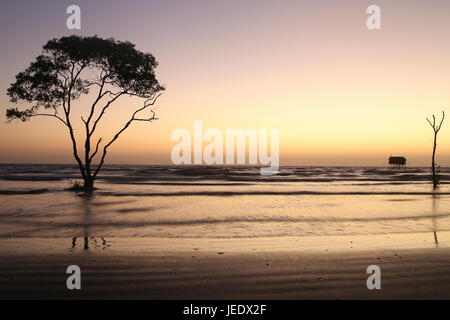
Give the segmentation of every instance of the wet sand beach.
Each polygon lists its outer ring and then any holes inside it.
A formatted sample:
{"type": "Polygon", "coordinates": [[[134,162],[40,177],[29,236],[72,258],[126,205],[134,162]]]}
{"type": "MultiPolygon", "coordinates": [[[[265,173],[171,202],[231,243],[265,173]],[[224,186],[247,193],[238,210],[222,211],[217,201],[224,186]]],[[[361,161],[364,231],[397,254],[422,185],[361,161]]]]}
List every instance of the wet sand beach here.
{"type": "MultiPolygon", "coordinates": [[[[347,238],[328,249],[319,245],[312,247],[310,243],[295,247],[300,239],[264,239],[259,242],[253,240],[245,242],[196,240],[173,241],[167,245],[168,249],[160,250],[164,239],[156,239],[153,244],[144,241],[132,247],[118,245],[115,250],[77,248],[73,250],[49,246],[47,241],[38,241],[47,248],[32,252],[25,245],[24,240],[2,244],[0,266],[0,298],[5,299],[221,299],[450,299],[450,248],[390,249],[361,250],[352,246],[347,238]],[[74,264],[81,268],[81,290],[68,290],[66,286],[66,268],[74,264]],[[381,268],[381,290],[367,290],[366,281],[370,275],[366,273],[367,266],[375,264],[381,268]],[[341,244],[349,242],[348,248],[343,248],[341,244]]],[[[356,243],[357,239],[353,237],[351,241],[356,243]]]]}

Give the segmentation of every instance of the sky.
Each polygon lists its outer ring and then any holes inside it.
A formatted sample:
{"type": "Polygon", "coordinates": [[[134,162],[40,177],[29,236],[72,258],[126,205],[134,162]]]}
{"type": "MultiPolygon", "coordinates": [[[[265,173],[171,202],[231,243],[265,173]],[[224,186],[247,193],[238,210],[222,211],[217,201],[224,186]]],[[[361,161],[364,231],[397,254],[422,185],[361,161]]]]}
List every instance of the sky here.
{"type": "MultiPolygon", "coordinates": [[[[110,149],[106,163],[137,164],[171,164],[170,153],[176,142],[171,141],[171,133],[180,127],[192,131],[194,120],[202,120],[203,128],[232,129],[280,129],[280,165],[339,165],[384,166],[390,154],[406,156],[410,166],[430,166],[433,132],[425,118],[445,110],[448,116],[438,137],[438,163],[445,167],[450,165],[450,0],[369,0],[268,1],[258,0],[164,0],[30,1],[16,0],[0,2],[0,32],[1,48],[0,71],[0,163],[74,163],[67,131],[55,118],[35,118],[28,122],[6,123],[5,110],[12,106],[5,92],[17,73],[24,70],[41,51],[42,47],[49,39],[71,35],[110,37],[134,43],[139,50],[152,53],[159,63],[156,73],[158,80],[167,87],[157,104],[158,121],[151,123],[134,123],[110,149]],[[66,26],[66,7],[75,3],[81,7],[81,30],[69,30],[66,26]],[[381,30],[368,30],[366,8],[373,3],[381,7],[381,30]]],[[[126,98],[113,107],[102,125],[101,134],[112,135],[121,127],[133,110],[126,98]]],[[[79,106],[79,112],[87,112],[84,99],[79,106]]],[[[81,142],[82,130],[75,130],[81,142]]]]}

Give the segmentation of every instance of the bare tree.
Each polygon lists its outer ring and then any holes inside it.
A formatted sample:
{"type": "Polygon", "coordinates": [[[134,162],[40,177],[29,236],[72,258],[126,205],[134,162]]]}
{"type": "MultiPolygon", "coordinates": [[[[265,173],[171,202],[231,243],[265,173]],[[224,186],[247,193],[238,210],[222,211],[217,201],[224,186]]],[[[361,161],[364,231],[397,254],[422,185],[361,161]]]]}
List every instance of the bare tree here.
{"type": "Polygon", "coordinates": [[[439,182],[439,178],[437,174],[436,173],[436,169],[435,158],[437,143],[437,135],[440,130],[445,117],[445,114],[443,110],[442,112],[442,117],[438,125],[437,124],[435,115],[432,115],[432,123],[427,117],[426,119],[432,128],[434,132],[433,152],[432,153],[432,173],[433,189],[437,189],[439,182]]]}
{"type": "Polygon", "coordinates": [[[158,64],[155,58],[149,53],[137,51],[132,43],[94,37],[69,36],[51,40],[43,47],[43,54],[37,57],[26,70],[18,74],[15,81],[7,91],[12,103],[28,103],[33,105],[22,111],[17,108],[8,108],[5,114],[9,120],[18,119],[25,121],[38,116],[51,117],[55,118],[67,127],[73,151],[73,155],[79,167],[84,182],[83,189],[89,192],[93,190],[95,180],[105,161],[108,149],[131,124],[136,121],[142,121],[151,122],[157,119],[152,107],[164,89],[157,81],[154,71],[158,64]],[[125,96],[142,98],[142,105],[133,108],[134,111],[131,116],[112,138],[101,146],[102,138],[93,143],[93,136],[105,113],[109,110],[110,106],[120,98],[125,96]],[[91,107],[86,117],[81,117],[85,133],[84,150],[84,159],[80,154],[75,136],[71,112],[74,106],[74,101],[87,94],[93,88],[97,88],[91,107]],[[96,166],[92,164],[96,155],[100,157],[96,166]],[[141,114],[146,111],[150,112],[146,115],[141,114]]]}

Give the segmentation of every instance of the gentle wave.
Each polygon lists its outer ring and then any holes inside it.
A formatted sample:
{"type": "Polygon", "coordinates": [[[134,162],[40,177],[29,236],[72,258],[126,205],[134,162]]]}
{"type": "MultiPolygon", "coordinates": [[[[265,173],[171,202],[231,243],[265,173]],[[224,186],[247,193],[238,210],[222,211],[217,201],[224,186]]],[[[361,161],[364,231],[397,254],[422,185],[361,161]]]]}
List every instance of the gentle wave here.
{"type": "MultiPolygon", "coordinates": [[[[215,181],[210,183],[232,183],[261,182],[325,182],[344,181],[367,182],[411,182],[430,181],[431,177],[430,168],[415,167],[405,170],[396,170],[384,167],[281,167],[278,174],[271,176],[260,176],[260,167],[246,166],[155,166],[111,165],[104,165],[98,179],[110,183],[129,184],[170,183],[193,183],[198,180],[215,181]]],[[[63,181],[69,179],[80,179],[80,174],[77,167],[72,165],[38,165],[16,164],[0,164],[0,180],[9,181],[63,181]]],[[[450,182],[450,167],[440,168],[440,178],[442,182],[450,182]]]]}
{"type": "MultiPolygon", "coordinates": [[[[291,195],[426,195],[433,195],[437,196],[442,195],[450,195],[450,192],[414,192],[388,191],[384,192],[380,191],[343,191],[339,192],[327,191],[247,191],[206,191],[190,192],[186,191],[174,192],[116,192],[98,191],[94,194],[98,196],[127,197],[164,197],[197,196],[211,196],[215,197],[238,196],[243,196],[252,195],[256,196],[291,195]]],[[[58,191],[61,192],[66,190],[64,190],[34,189],[36,190],[0,190],[0,195],[26,195],[41,194],[58,191]]],[[[79,192],[79,196],[83,196],[83,194],[79,192]]]]}
{"type": "Polygon", "coordinates": [[[0,195],[26,195],[41,194],[50,192],[50,190],[46,189],[37,189],[33,190],[0,190],[0,195]]]}
{"type": "MultiPolygon", "coordinates": [[[[342,223],[361,222],[404,221],[434,219],[450,217],[450,212],[443,214],[412,215],[400,216],[372,217],[353,217],[349,218],[335,217],[300,217],[280,216],[276,217],[270,216],[231,216],[224,219],[212,218],[181,220],[164,220],[148,221],[144,220],[132,221],[90,221],[89,223],[71,222],[45,222],[35,221],[26,223],[27,226],[34,227],[37,229],[17,232],[0,234],[0,238],[16,237],[22,233],[29,233],[33,231],[41,231],[45,228],[54,230],[60,228],[89,228],[102,227],[125,228],[137,228],[157,226],[180,226],[229,224],[238,223],[342,223]]],[[[13,223],[15,219],[11,219],[8,223],[13,223]]]]}
{"type": "Polygon", "coordinates": [[[137,193],[105,192],[100,192],[95,193],[99,195],[121,197],[127,197],[131,196],[142,197],[163,197],[196,196],[216,196],[220,197],[231,196],[243,196],[252,195],[256,196],[261,195],[310,195],[450,195],[450,192],[403,192],[389,191],[385,192],[369,191],[345,191],[341,192],[315,191],[241,191],[243,192],[235,191],[217,191],[181,192],[157,192],[145,193],[141,192],[137,193]]]}

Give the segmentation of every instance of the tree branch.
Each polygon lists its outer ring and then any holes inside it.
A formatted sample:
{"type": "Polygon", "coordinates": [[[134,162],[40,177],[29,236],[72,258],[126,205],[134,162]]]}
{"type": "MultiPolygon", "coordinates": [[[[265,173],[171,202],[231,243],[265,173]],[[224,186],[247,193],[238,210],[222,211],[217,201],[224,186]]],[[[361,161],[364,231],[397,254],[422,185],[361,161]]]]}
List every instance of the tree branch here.
{"type": "Polygon", "coordinates": [[[97,125],[103,116],[105,112],[114,101],[124,94],[126,94],[126,91],[121,91],[123,92],[116,93],[114,98],[107,102],[107,103],[102,109],[99,115],[95,121],[89,134],[90,138],[92,136],[97,126],[97,125]]]}
{"type": "Polygon", "coordinates": [[[100,142],[101,144],[102,138],[100,138],[97,143],[96,148],[93,154],[90,156],[89,161],[90,163],[94,157],[97,154],[99,147],[100,142]]]}
{"type": "MultiPolygon", "coordinates": [[[[71,78],[72,82],[70,84],[67,96],[67,110],[64,106],[64,108],[66,119],[67,127],[68,127],[73,149],[73,154],[79,166],[83,179],[86,179],[86,173],[84,167],[80,158],[78,154],[77,147],[77,145],[72,126],[71,127],[70,116],[70,105],[71,93],[73,82],[73,72],[74,64],[73,67],[71,71],[71,78]]],[[[63,104],[65,107],[65,97],[63,100],[63,104]]]]}
{"type": "Polygon", "coordinates": [[[443,110],[442,113],[442,118],[439,125],[437,129],[437,132],[440,130],[445,117],[445,114],[443,110]]]}
{"type": "Polygon", "coordinates": [[[440,122],[438,126],[436,126],[436,120],[435,115],[432,115],[433,120],[433,124],[427,117],[426,119],[430,125],[433,129],[436,134],[440,131],[441,127],[445,117],[445,113],[446,112],[442,111],[442,117],[440,122]]]}
{"type": "Polygon", "coordinates": [[[434,127],[430,120],[427,118],[426,119],[432,128],[434,129],[434,127]]]}
{"type": "Polygon", "coordinates": [[[40,116],[44,116],[53,117],[59,120],[67,126],[68,126],[67,122],[63,119],[60,117],[56,115],[56,113],[54,114],[33,114],[29,116],[31,117],[40,116]]]}
{"type": "Polygon", "coordinates": [[[150,122],[158,119],[155,117],[155,113],[152,109],[151,111],[152,113],[152,117],[144,119],[140,118],[135,118],[138,113],[155,104],[157,100],[161,95],[161,93],[152,99],[148,99],[144,102],[144,106],[136,110],[133,114],[129,121],[127,121],[125,125],[116,133],[112,140],[109,141],[103,148],[103,153],[100,161],[93,175],[94,179],[95,179],[103,164],[107,153],[107,150],[119,137],[130,125],[133,121],[146,121],[150,122]]]}

